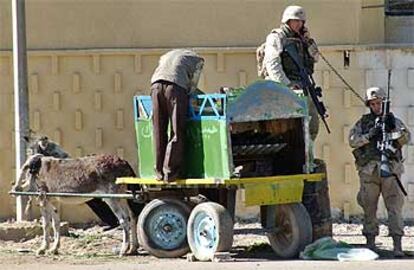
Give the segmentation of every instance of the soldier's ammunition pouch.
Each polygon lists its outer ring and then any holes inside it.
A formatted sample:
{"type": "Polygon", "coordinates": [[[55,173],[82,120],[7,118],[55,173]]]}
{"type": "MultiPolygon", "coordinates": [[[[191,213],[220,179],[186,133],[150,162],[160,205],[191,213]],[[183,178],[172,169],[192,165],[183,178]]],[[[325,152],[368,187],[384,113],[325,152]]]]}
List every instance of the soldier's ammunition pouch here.
{"type": "Polygon", "coordinates": [[[380,161],[381,157],[380,151],[376,148],[375,144],[373,147],[373,142],[358,148],[355,149],[351,152],[354,156],[356,165],[359,167],[362,167],[366,165],[371,161],[380,161]]]}
{"type": "MultiPolygon", "coordinates": [[[[373,141],[361,147],[353,150],[352,153],[353,154],[355,159],[355,163],[357,166],[362,167],[366,165],[371,161],[381,161],[381,153],[376,146],[377,141],[373,141]]],[[[387,153],[389,160],[397,161],[401,161],[402,159],[402,153],[400,149],[399,149],[394,154],[390,153],[387,153]]]]}
{"type": "MultiPolygon", "coordinates": [[[[352,151],[355,159],[355,163],[358,167],[362,167],[366,165],[371,161],[381,161],[381,153],[377,147],[377,140],[371,140],[369,143],[357,148],[352,151]]],[[[371,113],[362,116],[361,120],[361,134],[367,134],[370,129],[374,127],[376,122],[377,116],[371,113]]]]}

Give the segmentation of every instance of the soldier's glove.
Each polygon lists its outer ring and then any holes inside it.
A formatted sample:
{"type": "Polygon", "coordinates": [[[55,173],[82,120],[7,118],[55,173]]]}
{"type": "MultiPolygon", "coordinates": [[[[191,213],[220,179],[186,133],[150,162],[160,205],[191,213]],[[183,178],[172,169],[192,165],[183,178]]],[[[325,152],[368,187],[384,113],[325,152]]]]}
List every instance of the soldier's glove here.
{"type": "Polygon", "coordinates": [[[371,142],[373,140],[379,140],[381,138],[382,132],[381,127],[377,125],[373,127],[369,130],[368,137],[368,138],[371,142]]]}
{"type": "Polygon", "coordinates": [[[385,117],[384,121],[385,123],[386,131],[389,132],[395,129],[396,128],[396,124],[395,117],[393,114],[394,113],[389,112],[391,113],[388,113],[385,117]]]}

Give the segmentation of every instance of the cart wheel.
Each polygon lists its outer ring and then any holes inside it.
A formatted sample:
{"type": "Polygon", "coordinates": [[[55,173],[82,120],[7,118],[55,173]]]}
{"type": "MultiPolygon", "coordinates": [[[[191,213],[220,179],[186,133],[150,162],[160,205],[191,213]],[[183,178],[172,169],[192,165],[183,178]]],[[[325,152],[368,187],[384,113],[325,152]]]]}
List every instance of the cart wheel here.
{"type": "Polygon", "coordinates": [[[190,207],[184,202],[174,199],[155,199],[146,205],[139,216],[138,221],[138,241],[141,246],[152,255],[161,258],[171,258],[180,257],[186,254],[189,250],[186,231],[188,217],[191,211],[190,207]]]}
{"type": "Polygon", "coordinates": [[[305,247],[312,242],[312,226],[310,217],[304,206],[300,203],[293,204],[284,204],[276,206],[276,219],[275,221],[276,231],[267,234],[270,244],[276,255],[282,258],[291,258],[298,257],[299,253],[304,250],[305,247]]]}
{"type": "Polygon", "coordinates": [[[230,251],[233,241],[233,221],[228,211],[220,204],[213,202],[205,202],[196,206],[192,211],[188,221],[187,233],[188,237],[188,242],[191,250],[196,259],[203,261],[211,260],[216,252],[230,251]]]}

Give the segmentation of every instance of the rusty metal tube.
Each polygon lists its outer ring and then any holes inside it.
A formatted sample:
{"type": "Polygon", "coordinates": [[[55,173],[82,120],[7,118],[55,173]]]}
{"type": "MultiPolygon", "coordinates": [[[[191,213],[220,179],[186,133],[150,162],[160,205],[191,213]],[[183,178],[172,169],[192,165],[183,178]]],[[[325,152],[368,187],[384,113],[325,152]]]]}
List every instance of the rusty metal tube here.
{"type": "Polygon", "coordinates": [[[125,199],[134,199],[134,195],[125,193],[123,194],[107,194],[85,193],[50,193],[34,192],[12,191],[9,192],[10,195],[19,196],[44,196],[42,195],[49,197],[69,197],[90,198],[98,198],[125,199]]]}

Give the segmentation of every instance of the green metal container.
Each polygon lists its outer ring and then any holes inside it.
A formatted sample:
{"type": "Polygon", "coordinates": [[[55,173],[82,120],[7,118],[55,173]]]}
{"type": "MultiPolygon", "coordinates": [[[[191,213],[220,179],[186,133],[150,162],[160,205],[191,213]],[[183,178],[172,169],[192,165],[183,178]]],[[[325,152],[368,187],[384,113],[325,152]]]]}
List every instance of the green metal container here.
{"type": "MultiPolygon", "coordinates": [[[[189,115],[186,128],[185,155],[185,178],[208,178],[229,179],[234,176],[234,169],[232,155],[231,132],[231,124],[262,121],[277,119],[300,118],[304,119],[304,128],[307,128],[307,103],[284,86],[271,81],[258,81],[245,88],[241,88],[222,94],[191,95],[189,107],[189,115]]],[[[141,178],[155,178],[154,166],[155,160],[153,137],[153,130],[151,118],[152,114],[151,96],[134,96],[135,121],[138,155],[138,171],[141,178]]],[[[309,134],[305,130],[303,134],[309,134]]],[[[306,139],[307,144],[310,139],[306,139]]],[[[304,172],[308,172],[307,168],[304,172]]]]}
{"type": "MultiPolygon", "coordinates": [[[[230,178],[230,163],[228,146],[229,140],[228,127],[224,113],[226,104],[226,94],[214,94],[212,95],[199,95],[191,97],[190,104],[199,105],[199,109],[195,111],[195,106],[190,105],[190,116],[187,121],[186,132],[185,165],[186,163],[185,174],[186,178],[230,178]]],[[[154,168],[155,160],[155,155],[153,139],[153,128],[151,119],[152,111],[151,100],[149,96],[137,96],[134,98],[135,116],[135,125],[138,149],[138,170],[141,178],[155,178],[154,168]]]]}

